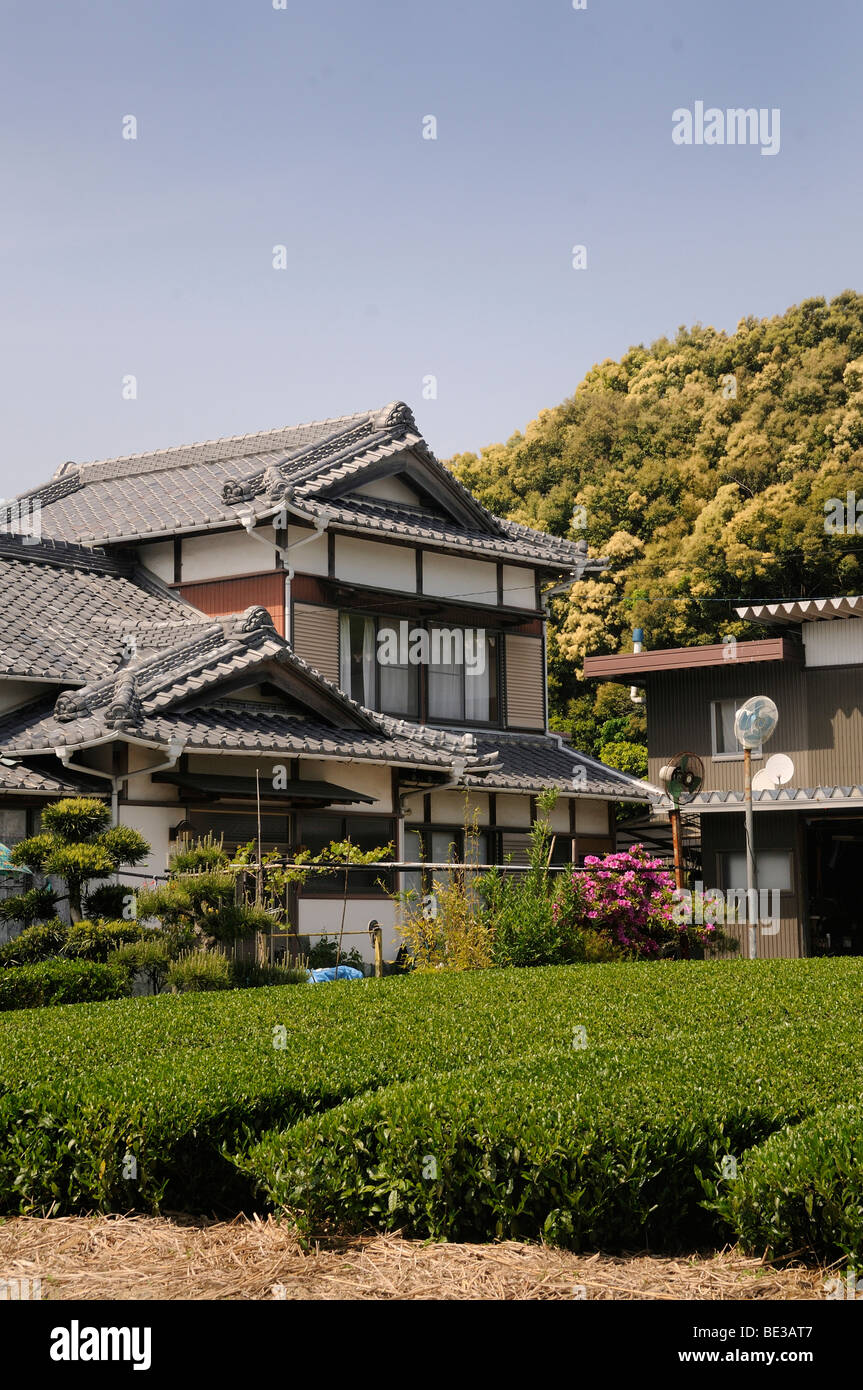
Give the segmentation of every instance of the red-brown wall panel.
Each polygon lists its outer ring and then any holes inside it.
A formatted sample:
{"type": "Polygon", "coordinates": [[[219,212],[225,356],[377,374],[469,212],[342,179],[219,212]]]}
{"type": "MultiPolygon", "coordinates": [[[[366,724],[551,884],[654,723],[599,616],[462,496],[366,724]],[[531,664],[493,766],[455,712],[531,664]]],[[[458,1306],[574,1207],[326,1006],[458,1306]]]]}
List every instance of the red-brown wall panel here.
{"type": "Polygon", "coordinates": [[[177,585],[178,590],[187,601],[208,615],[218,617],[243,611],[250,606],[260,605],[270,612],[277,630],[281,635],[285,635],[284,590],[284,576],[280,571],[243,578],[208,581],[177,585]]]}

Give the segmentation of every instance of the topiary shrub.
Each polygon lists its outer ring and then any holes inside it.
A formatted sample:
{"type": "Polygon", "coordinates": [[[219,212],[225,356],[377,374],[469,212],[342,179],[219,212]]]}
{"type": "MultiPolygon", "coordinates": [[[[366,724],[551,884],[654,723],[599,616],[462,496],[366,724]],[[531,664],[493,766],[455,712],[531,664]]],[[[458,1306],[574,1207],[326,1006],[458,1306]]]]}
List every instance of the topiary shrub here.
{"type": "Polygon", "coordinates": [[[68,927],[58,919],[48,923],[27,927],[17,937],[0,947],[0,967],[22,966],[55,957],[61,952],[68,935],[68,927]]]}
{"type": "Polygon", "coordinates": [[[157,994],[163,989],[174,955],[171,939],[163,933],[156,931],[150,931],[139,940],[130,942],[116,950],[109,956],[109,962],[129,970],[132,976],[139,974],[143,975],[149,985],[151,994],[157,994]]]}
{"type": "Polygon", "coordinates": [[[124,945],[140,941],[148,935],[148,930],[131,921],[119,921],[96,923],[86,920],[74,924],[70,927],[63,949],[63,954],[68,957],[103,962],[107,961],[111,953],[124,945]]]}
{"type": "Polygon", "coordinates": [[[181,956],[170,964],[166,977],[169,987],[178,992],[193,992],[228,989],[232,987],[231,964],[227,957],[218,952],[198,950],[181,956]]]}
{"type": "Polygon", "coordinates": [[[38,872],[60,875],[66,882],[70,913],[73,921],[80,921],[83,915],[83,900],[89,883],[93,880],[105,878],[122,867],[140,863],[150,853],[150,846],[138,832],[126,826],[110,827],[110,811],[107,805],[96,798],[63,798],[45,807],[42,813],[42,830],[40,834],[21,841],[10,851],[10,862],[38,872]]]}
{"type": "Polygon", "coordinates": [[[26,927],[52,917],[57,897],[49,885],[37,888],[32,888],[23,893],[17,894],[0,900],[0,921],[20,922],[26,927]]]}
{"type": "Polygon", "coordinates": [[[81,960],[51,959],[7,969],[0,969],[0,1011],[87,1002],[95,1002],[120,998],[131,994],[131,984],[128,972],[119,966],[81,960]]]}
{"type": "Polygon", "coordinates": [[[106,883],[99,886],[85,896],[83,906],[84,916],[87,920],[124,921],[132,921],[137,917],[135,889],[127,884],[106,883]]]}
{"type": "Polygon", "coordinates": [[[280,964],[262,964],[249,960],[236,960],[231,963],[232,984],[236,988],[251,988],[265,986],[284,985],[308,982],[308,970],[298,967],[280,964]]]}

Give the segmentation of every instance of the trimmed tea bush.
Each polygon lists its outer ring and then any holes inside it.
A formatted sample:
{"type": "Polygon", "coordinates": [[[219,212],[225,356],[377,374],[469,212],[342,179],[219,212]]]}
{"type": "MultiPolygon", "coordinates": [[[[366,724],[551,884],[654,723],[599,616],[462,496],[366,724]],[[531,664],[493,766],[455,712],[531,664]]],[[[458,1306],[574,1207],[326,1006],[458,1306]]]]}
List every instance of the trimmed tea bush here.
{"type": "Polygon", "coordinates": [[[89,961],[81,961],[57,958],[0,970],[0,1010],[14,1010],[44,1006],[116,999],[131,993],[128,973],[118,966],[89,961]]]}
{"type": "Polygon", "coordinates": [[[768,1250],[772,1258],[802,1251],[827,1262],[843,1257],[856,1261],[863,1259],[863,1104],[857,1102],[836,1107],[782,1131],[746,1155],[736,1180],[708,1187],[714,1195],[709,1205],[729,1223],[738,1239],[752,1251],[768,1250]]]}
{"type": "MultiPolygon", "coordinates": [[[[359,982],[353,990],[281,987],[166,995],[0,1015],[0,1210],[29,1212],[145,1209],[236,1210],[254,1200],[254,1183],[277,1182],[265,1165],[237,1167],[229,1160],[273,1130],[289,1145],[292,1125],[309,1122],[314,1159],[334,1195],[327,1219],[344,1220],[338,1193],[352,1130],[340,1108],[375,1103],[394,1121],[389,1140],[369,1109],[360,1136],[395,1178],[410,1155],[437,1152],[421,1145],[437,1117],[464,1146],[465,1163],[484,1162],[484,1135],[499,1148],[497,1177],[483,1179],[474,1205],[462,1167],[456,1166],[446,1201],[464,1200],[474,1228],[542,1229],[551,1213],[572,1206],[574,1187],[557,1203],[549,1186],[513,1213],[507,1164],[521,1183],[508,1124],[526,1125],[530,1164],[554,1140],[562,1182],[573,1183],[580,1133],[592,1146],[582,1170],[593,1194],[569,1234],[555,1216],[546,1228],[559,1240],[586,1240],[602,1219],[613,1233],[638,1220],[636,1185],[661,1206],[663,1190],[687,1194],[683,1222],[713,1223],[716,1215],[700,1211],[696,1169],[708,1181],[723,1143],[735,1143],[738,1157],[774,1129],[860,1095],[863,1060],[856,1049],[835,1047],[859,1004],[861,961],[827,958],[807,961],[632,963],[404,976],[359,982]],[[405,1084],[408,1132],[402,1141],[391,1087],[405,1084]],[[330,1159],[314,1136],[327,1113],[334,1128],[330,1159]],[[673,1132],[689,1117],[703,1128],[678,1144],[673,1132]],[[137,1182],[123,1178],[127,1151],[137,1158],[137,1182]],[[388,1157],[387,1144],[407,1146],[388,1157]]],[[[346,1200],[356,1221],[369,1204],[348,1169],[346,1200]]],[[[426,1220],[442,1230],[449,1219],[437,1198],[426,1220]]],[[[663,1220],[658,1215],[649,1229],[658,1246],[663,1242],[663,1220]]],[[[413,1205],[425,1193],[407,1170],[413,1205]]],[[[394,1187],[391,1182],[373,1201],[387,1207],[394,1187]]]]}
{"type": "Polygon", "coordinates": [[[736,1031],[721,1032],[723,1068],[690,1037],[667,1044],[639,1044],[620,1050],[599,1047],[415,1081],[363,1096],[261,1141],[240,1163],[257,1179],[267,1201],[316,1227],[337,1216],[354,1228],[404,1229],[414,1236],[460,1241],[537,1237],[573,1248],[682,1248],[723,1241],[723,1221],[703,1205],[702,1174],[720,1175],[723,1157],[741,1153],[821,1102],[822,1086],[799,1065],[798,1043],[787,1036],[764,1034],[761,1059],[736,1031]]]}

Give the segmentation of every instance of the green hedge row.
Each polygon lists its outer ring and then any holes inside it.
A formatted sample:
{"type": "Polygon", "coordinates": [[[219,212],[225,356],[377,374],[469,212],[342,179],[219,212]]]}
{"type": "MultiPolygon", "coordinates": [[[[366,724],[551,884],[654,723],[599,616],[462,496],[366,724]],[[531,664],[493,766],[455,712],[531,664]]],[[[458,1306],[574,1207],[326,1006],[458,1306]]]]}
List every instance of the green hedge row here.
{"type": "Polygon", "coordinates": [[[355,1228],[405,1229],[410,1235],[459,1241],[538,1237],[576,1249],[693,1248],[727,1238],[725,1212],[704,1202],[705,1183],[715,1191],[733,1185],[723,1174],[723,1160],[740,1165],[745,1151],[861,1083],[861,1067],[853,1062],[822,1078],[811,1065],[831,1033],[814,1027],[803,1038],[778,1025],[747,1035],[735,1028],[716,1027],[707,1046],[695,1037],[577,1051],[411,1082],[358,1098],[279,1133],[270,1133],[236,1162],[255,1179],[267,1202],[313,1228],[337,1217],[355,1228]]]}
{"type": "Polygon", "coordinates": [[[144,939],[161,937],[161,932],[140,926],[134,922],[122,920],[96,923],[86,920],[67,925],[59,920],[26,928],[10,941],[0,946],[0,967],[13,967],[26,965],[59,957],[106,962],[113,951],[126,944],[144,939]]]}
{"type": "Polygon", "coordinates": [[[858,1262],[863,1256],[863,1103],[858,1101],[833,1108],[778,1133],[745,1156],[737,1181],[709,1187],[711,1209],[724,1220],[746,1248],[779,1256],[803,1252],[831,1262],[842,1257],[858,1262]]]}
{"type": "Polygon", "coordinates": [[[90,961],[59,958],[0,970],[0,1011],[27,1009],[45,1006],[95,1001],[113,1000],[132,994],[129,972],[120,966],[90,961]]]}
{"type": "MultiPolygon", "coordinates": [[[[330,1159],[320,1152],[315,1163],[333,1192],[360,1181],[343,1167],[355,1111],[375,1155],[384,1130],[374,1105],[406,1104],[409,1133],[396,1168],[427,1142],[424,1115],[444,1117],[470,1156],[473,1116],[481,1115],[499,1164],[495,1180],[477,1198],[476,1231],[522,1221],[544,1230],[550,1213],[569,1208],[575,1188],[556,1207],[539,1194],[527,1217],[510,1211],[505,1164],[508,1126],[529,1112],[545,1136],[592,1135],[591,1181],[596,1199],[600,1152],[611,1152],[627,1174],[631,1145],[645,1143],[638,1183],[661,1202],[664,1166],[684,1165],[687,1194],[696,1169],[709,1181],[715,1148],[733,1142],[741,1151],[783,1124],[860,1094],[863,1066],[853,1049],[834,1048],[859,1000],[860,969],[854,960],[817,960],[804,962],[634,963],[367,980],[348,990],[284,987],[155,997],[0,1015],[0,1210],[24,1212],[176,1208],[233,1210],[252,1199],[255,1183],[271,1184],[273,1201],[283,1202],[272,1157],[231,1162],[269,1130],[283,1131],[285,1173],[299,1161],[291,1145],[303,1134],[318,1154],[317,1125],[334,1145],[330,1159]],[[689,1114],[698,1117],[699,1132],[674,1138],[689,1114]],[[590,1129],[592,1112],[605,1116],[603,1132],[590,1129]],[[503,1068],[508,1079],[494,1091],[490,1078],[503,1068]],[[662,1106],[676,1077],[673,1113],[662,1106]],[[125,1177],[130,1153],[138,1167],[133,1181],[125,1177]],[[518,1069],[540,1068],[521,1084],[518,1069]]],[[[640,1209],[628,1195],[612,1229],[623,1230],[640,1209]]],[[[358,1190],[349,1201],[353,1218],[361,1220],[369,1195],[358,1190]]],[[[452,1190],[470,1207],[468,1182],[454,1173],[452,1190]]],[[[428,1219],[442,1229],[448,1219],[438,1201],[428,1219]]],[[[331,1201],[311,1210],[341,1214],[331,1201]]]]}

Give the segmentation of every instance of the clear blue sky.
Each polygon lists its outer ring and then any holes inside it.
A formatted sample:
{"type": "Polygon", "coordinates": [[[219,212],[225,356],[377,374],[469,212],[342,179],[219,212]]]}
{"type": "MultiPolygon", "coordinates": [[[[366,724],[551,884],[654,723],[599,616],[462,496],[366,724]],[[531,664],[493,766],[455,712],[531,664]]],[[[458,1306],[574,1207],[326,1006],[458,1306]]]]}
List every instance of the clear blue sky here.
{"type": "Polygon", "coordinates": [[[857,0],[589,0],[584,12],[567,0],[291,0],[279,11],[268,0],[3,0],[0,4],[0,153],[4,212],[0,224],[0,495],[42,482],[64,459],[83,461],[337,415],[405,398],[439,457],[500,440],[572,392],[591,364],[699,320],[731,331],[743,315],[774,315],[803,298],[863,288],[863,177],[861,171],[863,12],[857,0]],[[675,146],[671,138],[673,109],[705,105],[781,108],[781,150],[768,158],[756,147],[675,146]],[[574,243],[588,246],[587,270],[571,269],[574,243]],[[421,399],[425,374],[438,377],[438,399],[421,399]],[[271,268],[275,244],[288,247],[288,269],[271,268]],[[122,379],[137,376],[138,399],[122,400],[122,379]],[[125,115],[137,118],[138,140],[121,138],[125,115]],[[438,140],[421,138],[425,115],[437,118],[438,140]]]}

